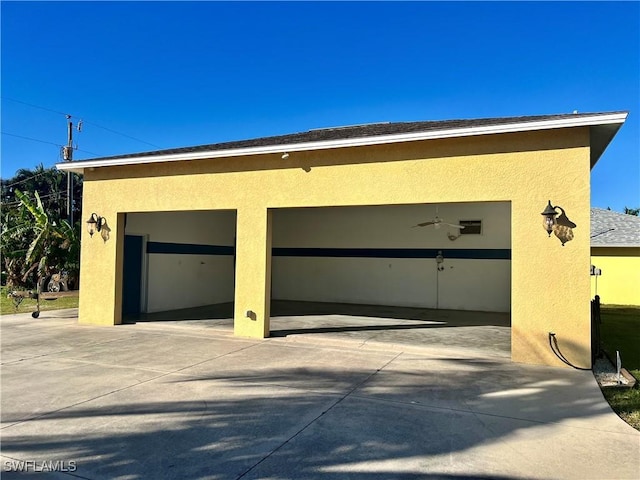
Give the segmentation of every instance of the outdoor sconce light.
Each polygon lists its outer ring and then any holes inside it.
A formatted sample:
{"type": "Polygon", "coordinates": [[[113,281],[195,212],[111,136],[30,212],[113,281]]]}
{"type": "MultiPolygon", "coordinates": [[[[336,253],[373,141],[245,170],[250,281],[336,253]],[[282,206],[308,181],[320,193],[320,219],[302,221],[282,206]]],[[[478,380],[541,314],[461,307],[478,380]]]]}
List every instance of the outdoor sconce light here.
{"type": "Polygon", "coordinates": [[[95,213],[92,213],[89,219],[86,221],[87,225],[87,230],[91,237],[92,237],[95,232],[100,232],[104,223],[106,223],[103,217],[99,216],[95,213]]]}
{"type": "Polygon", "coordinates": [[[109,239],[109,233],[111,229],[108,226],[105,218],[100,216],[93,212],[87,221],[86,221],[88,233],[92,237],[95,232],[100,232],[102,237],[105,242],[109,239]]]}
{"type": "Polygon", "coordinates": [[[543,227],[550,237],[552,231],[561,242],[563,247],[566,242],[568,242],[574,238],[573,232],[572,228],[576,228],[576,224],[569,220],[563,208],[558,206],[552,206],[550,200],[547,206],[542,213],[543,217],[543,227]],[[560,210],[560,214],[556,211],[560,210]]]}

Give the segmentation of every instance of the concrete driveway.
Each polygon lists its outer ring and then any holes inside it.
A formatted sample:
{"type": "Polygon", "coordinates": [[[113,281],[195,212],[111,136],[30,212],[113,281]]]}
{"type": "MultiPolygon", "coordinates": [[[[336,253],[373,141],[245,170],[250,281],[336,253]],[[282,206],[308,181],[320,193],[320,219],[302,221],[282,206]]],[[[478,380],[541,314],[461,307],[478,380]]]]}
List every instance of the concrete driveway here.
{"type": "Polygon", "coordinates": [[[75,310],[44,313],[38,320],[27,314],[2,316],[2,479],[22,475],[14,470],[42,471],[39,478],[136,479],[443,479],[524,478],[607,479],[640,478],[640,435],[611,412],[590,372],[515,364],[502,357],[478,356],[473,352],[405,348],[401,342],[370,345],[347,338],[329,341],[322,334],[243,341],[225,332],[192,323],[142,323],[112,327],[78,326],[75,310]]]}

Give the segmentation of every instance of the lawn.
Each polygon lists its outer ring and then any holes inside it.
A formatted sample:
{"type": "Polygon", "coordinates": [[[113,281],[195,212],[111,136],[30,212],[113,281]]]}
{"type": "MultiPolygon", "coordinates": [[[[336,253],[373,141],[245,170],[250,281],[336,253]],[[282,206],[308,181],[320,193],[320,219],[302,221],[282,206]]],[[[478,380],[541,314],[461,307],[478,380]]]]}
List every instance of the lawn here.
{"type": "MultiPolygon", "coordinates": [[[[612,306],[603,306],[601,312],[602,323],[601,328],[601,338],[603,346],[609,357],[615,359],[616,350],[620,352],[622,364],[636,379],[640,380],[640,320],[640,307],[612,306]]],[[[615,412],[628,423],[640,431],[640,385],[637,383],[635,388],[603,388],[603,394],[615,412]]]]}
{"type": "MultiPolygon", "coordinates": [[[[30,313],[36,310],[36,300],[32,299],[24,299],[16,310],[13,300],[7,296],[9,290],[4,286],[0,288],[0,313],[3,315],[17,313],[30,313]]],[[[40,310],[43,311],[78,307],[78,299],[77,295],[72,297],[65,297],[54,300],[41,300],[40,305],[40,310]]]]}

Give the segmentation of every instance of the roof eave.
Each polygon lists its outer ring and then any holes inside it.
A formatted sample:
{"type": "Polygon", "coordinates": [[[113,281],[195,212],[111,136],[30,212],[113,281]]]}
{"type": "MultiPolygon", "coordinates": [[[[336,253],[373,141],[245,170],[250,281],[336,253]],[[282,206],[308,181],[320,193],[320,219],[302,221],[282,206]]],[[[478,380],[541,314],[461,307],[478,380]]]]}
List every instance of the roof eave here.
{"type": "Polygon", "coordinates": [[[625,244],[614,243],[610,244],[591,244],[591,248],[640,248],[640,244],[625,244]]]}
{"type": "Polygon", "coordinates": [[[610,123],[591,126],[590,131],[590,167],[592,170],[617,133],[624,123],[624,121],[620,123],[610,123]]]}
{"type": "Polygon", "coordinates": [[[531,121],[508,124],[460,128],[354,138],[323,141],[230,149],[168,154],[86,160],[55,164],[59,170],[76,172],[82,174],[86,168],[94,168],[193,160],[271,154],[277,154],[306,151],[365,146],[459,137],[511,133],[562,128],[582,127],[586,126],[591,127],[592,135],[591,166],[593,167],[626,119],[628,112],[617,112],[604,115],[590,115],[550,120],[531,121]],[[597,149],[592,143],[597,140],[597,149]]]}

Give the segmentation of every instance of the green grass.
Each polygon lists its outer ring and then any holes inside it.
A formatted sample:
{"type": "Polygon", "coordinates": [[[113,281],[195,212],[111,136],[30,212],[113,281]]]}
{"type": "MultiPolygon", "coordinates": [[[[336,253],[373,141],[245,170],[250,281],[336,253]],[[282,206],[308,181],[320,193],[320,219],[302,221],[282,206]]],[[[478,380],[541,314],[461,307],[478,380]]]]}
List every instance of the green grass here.
{"type": "MultiPolygon", "coordinates": [[[[615,360],[616,351],[620,352],[622,364],[636,379],[640,380],[640,325],[640,307],[612,306],[603,306],[601,312],[602,321],[601,328],[601,339],[603,346],[609,357],[615,360]]],[[[604,388],[603,393],[612,408],[619,416],[636,429],[640,431],[640,384],[636,383],[634,389],[624,388],[604,388]]]]}
{"type": "Polygon", "coordinates": [[[640,331],[640,307],[631,307],[603,306],[601,310],[601,337],[604,348],[608,353],[613,354],[614,360],[616,350],[620,351],[623,366],[629,370],[636,370],[640,369],[640,331]]]}
{"type": "MultiPolygon", "coordinates": [[[[30,313],[35,311],[37,303],[35,299],[24,299],[16,310],[13,300],[7,297],[8,291],[7,287],[0,287],[0,313],[3,315],[18,313],[30,313]]],[[[40,310],[43,311],[78,307],[78,299],[77,295],[72,297],[65,297],[54,300],[41,300],[40,305],[40,310]]]]}
{"type": "MultiPolygon", "coordinates": [[[[631,389],[627,388],[607,387],[602,390],[605,398],[609,403],[613,410],[626,422],[637,430],[640,430],[640,389],[636,387],[631,389]]],[[[636,370],[634,375],[640,374],[640,370],[636,370]]]]}

